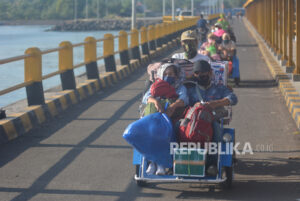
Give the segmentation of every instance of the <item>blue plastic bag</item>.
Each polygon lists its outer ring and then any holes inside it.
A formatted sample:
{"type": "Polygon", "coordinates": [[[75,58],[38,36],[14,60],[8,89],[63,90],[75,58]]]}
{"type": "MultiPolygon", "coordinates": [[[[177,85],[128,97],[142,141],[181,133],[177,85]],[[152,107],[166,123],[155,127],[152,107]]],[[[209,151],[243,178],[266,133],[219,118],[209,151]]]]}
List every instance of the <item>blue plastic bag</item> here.
{"type": "Polygon", "coordinates": [[[239,60],[237,56],[234,56],[233,59],[232,63],[233,67],[233,69],[232,73],[231,78],[238,78],[240,77],[239,64],[239,60]]]}
{"type": "Polygon", "coordinates": [[[169,118],[166,114],[162,113],[155,113],[146,116],[132,123],[128,126],[124,132],[123,137],[126,141],[130,144],[148,160],[152,161],[167,168],[171,168],[173,161],[172,156],[170,153],[170,142],[175,141],[175,136],[171,120],[169,118]]]}

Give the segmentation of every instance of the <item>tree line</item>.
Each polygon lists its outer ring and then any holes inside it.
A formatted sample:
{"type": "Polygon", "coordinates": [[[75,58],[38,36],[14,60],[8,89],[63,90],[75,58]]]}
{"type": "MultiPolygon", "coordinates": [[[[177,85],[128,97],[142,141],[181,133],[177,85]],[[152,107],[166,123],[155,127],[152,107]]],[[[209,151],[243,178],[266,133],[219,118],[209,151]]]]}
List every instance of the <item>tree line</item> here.
{"type": "MultiPolygon", "coordinates": [[[[98,16],[102,18],[106,16],[108,17],[117,16],[131,16],[131,4],[132,0],[0,0],[0,20],[42,20],[65,19],[73,19],[75,15],[79,18],[95,18],[98,16]]],[[[158,13],[162,11],[162,0],[137,0],[138,4],[137,9],[138,13],[143,13],[145,8],[145,10],[158,13]]],[[[224,0],[224,5],[227,7],[240,7],[246,0],[224,0]]],[[[176,8],[190,9],[191,0],[175,0],[176,4],[176,8]]],[[[171,0],[166,0],[166,7],[170,12],[171,4],[171,0]]],[[[195,8],[205,0],[195,0],[195,8]]]]}

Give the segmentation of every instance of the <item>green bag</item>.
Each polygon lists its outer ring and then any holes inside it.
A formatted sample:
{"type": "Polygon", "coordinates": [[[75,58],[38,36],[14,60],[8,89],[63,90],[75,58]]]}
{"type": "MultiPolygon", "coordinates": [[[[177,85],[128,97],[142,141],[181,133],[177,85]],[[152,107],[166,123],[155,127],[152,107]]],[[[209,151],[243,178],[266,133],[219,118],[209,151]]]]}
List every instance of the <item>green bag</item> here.
{"type": "MultiPolygon", "coordinates": [[[[152,114],[158,112],[154,104],[155,103],[147,103],[146,107],[144,109],[144,115],[142,116],[148,116],[146,115],[152,114]]],[[[173,103],[175,101],[172,101],[168,99],[160,99],[160,102],[163,107],[167,104],[165,103],[169,103],[169,105],[173,103]]]]}

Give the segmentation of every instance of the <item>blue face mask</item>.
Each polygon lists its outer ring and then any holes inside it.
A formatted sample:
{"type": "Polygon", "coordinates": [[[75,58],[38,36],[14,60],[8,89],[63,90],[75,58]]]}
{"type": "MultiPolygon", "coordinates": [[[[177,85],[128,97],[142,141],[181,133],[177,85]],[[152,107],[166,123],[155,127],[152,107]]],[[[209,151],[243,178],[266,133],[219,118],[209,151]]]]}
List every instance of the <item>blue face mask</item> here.
{"type": "Polygon", "coordinates": [[[167,82],[171,85],[175,83],[175,78],[174,77],[166,76],[162,79],[167,82]]]}

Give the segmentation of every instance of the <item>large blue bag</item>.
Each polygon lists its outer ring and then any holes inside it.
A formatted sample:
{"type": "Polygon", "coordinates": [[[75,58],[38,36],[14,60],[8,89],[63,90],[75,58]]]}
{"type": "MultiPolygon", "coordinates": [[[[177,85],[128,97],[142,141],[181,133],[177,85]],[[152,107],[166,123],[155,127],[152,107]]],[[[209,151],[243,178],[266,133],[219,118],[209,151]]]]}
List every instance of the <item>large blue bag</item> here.
{"type": "Polygon", "coordinates": [[[173,162],[172,157],[170,153],[170,142],[175,142],[175,136],[171,120],[169,118],[166,114],[157,112],[153,114],[148,115],[132,123],[128,126],[124,132],[123,137],[126,141],[130,144],[148,160],[152,161],[167,168],[171,168],[173,162]]]}

